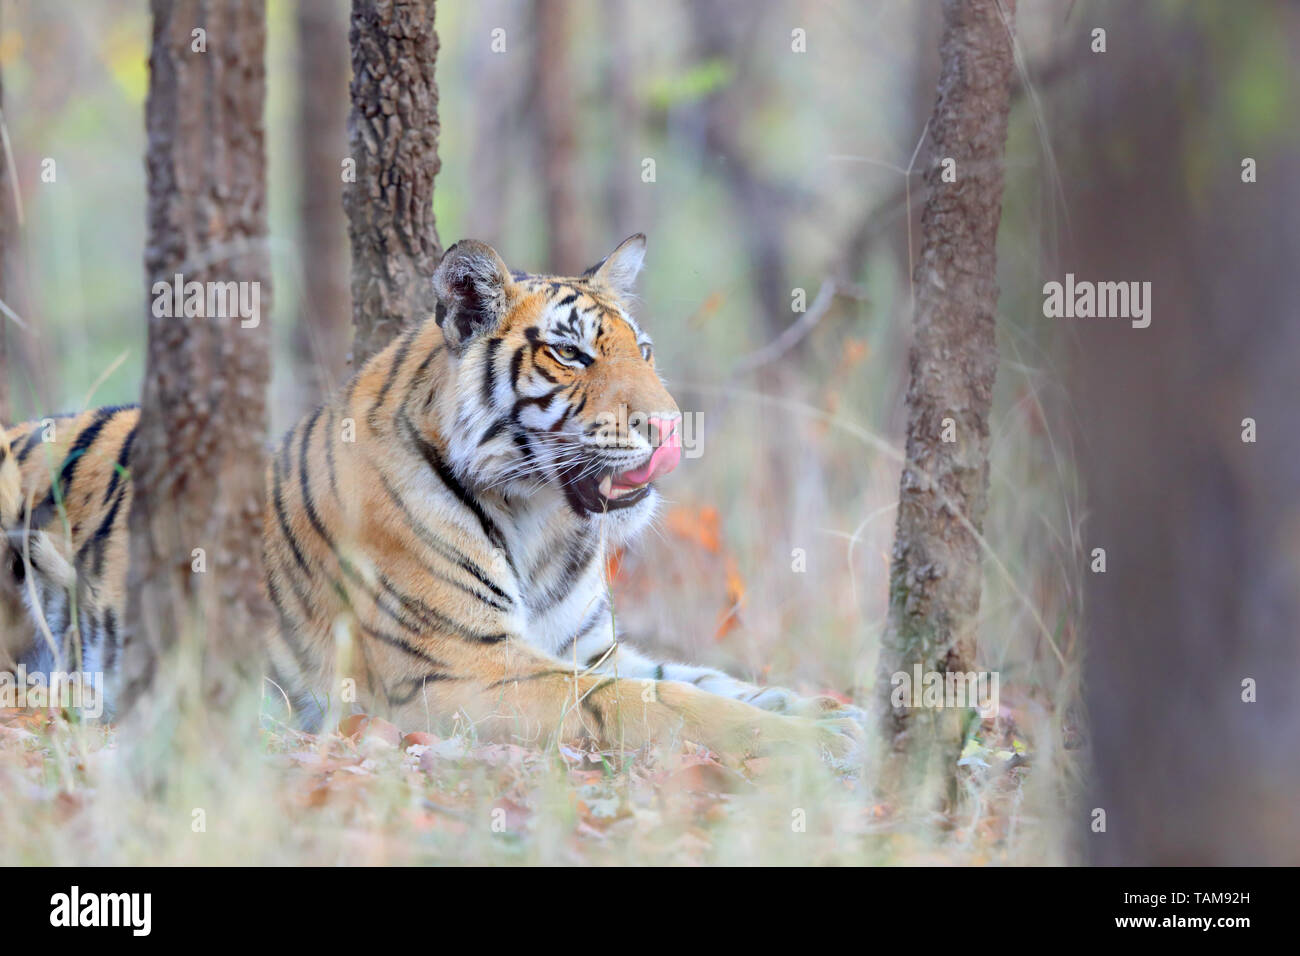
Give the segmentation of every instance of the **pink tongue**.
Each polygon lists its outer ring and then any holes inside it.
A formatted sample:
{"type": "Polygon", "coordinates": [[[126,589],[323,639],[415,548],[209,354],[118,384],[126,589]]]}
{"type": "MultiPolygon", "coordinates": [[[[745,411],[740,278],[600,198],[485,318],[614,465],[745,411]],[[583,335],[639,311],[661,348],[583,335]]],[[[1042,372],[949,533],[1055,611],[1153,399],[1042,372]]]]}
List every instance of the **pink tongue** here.
{"type": "Polygon", "coordinates": [[[621,486],[634,486],[653,481],[672,470],[679,464],[681,456],[680,439],[675,430],[654,450],[649,461],[640,468],[616,475],[613,480],[613,484],[621,486]]]}

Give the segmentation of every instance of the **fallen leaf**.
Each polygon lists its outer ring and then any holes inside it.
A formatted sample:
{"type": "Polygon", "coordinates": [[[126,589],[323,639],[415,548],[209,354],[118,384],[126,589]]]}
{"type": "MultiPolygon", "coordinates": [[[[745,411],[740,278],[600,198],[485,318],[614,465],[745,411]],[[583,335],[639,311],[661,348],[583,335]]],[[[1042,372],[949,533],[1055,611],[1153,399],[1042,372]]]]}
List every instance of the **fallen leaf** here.
{"type": "Polygon", "coordinates": [[[344,718],[339,723],[339,734],[357,741],[375,741],[398,748],[402,739],[401,731],[393,724],[380,718],[355,713],[344,718]]]}

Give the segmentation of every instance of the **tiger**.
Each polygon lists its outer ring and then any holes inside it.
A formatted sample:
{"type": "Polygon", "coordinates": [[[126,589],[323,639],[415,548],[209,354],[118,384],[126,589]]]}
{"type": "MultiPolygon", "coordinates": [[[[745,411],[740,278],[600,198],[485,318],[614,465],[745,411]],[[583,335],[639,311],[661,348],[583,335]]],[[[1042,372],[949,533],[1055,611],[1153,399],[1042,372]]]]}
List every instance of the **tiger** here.
{"type": "Polygon", "coordinates": [[[123,646],[127,575],[127,520],[134,494],[127,469],[139,414],[137,405],[95,408],[76,415],[61,415],[0,430],[0,624],[0,674],[33,674],[48,679],[53,673],[117,674],[123,646]]]}
{"type": "MultiPolygon", "coordinates": [[[[436,308],[363,364],[341,390],[290,428],[267,459],[263,557],[265,590],[278,624],[266,635],[266,682],[303,730],[318,731],[343,710],[384,716],[400,727],[460,726],[483,738],[637,747],[679,739],[730,752],[784,744],[812,745],[839,759],[859,750],[864,712],[831,696],[803,697],[782,687],[753,685],[717,669],[654,659],[620,640],[606,557],[632,542],[652,523],[661,498],[656,485],[682,461],[682,415],[656,369],[654,345],[629,308],[647,245],[638,233],[578,277],[511,271],[491,245],[467,238],[447,248],[432,277],[436,308]]],[[[0,505],[12,544],[44,536],[9,565],[21,586],[24,570],[43,579],[26,604],[56,634],[69,624],[69,606],[54,595],[85,591],[77,610],[85,659],[110,668],[121,651],[125,515],[130,506],[129,455],[139,410],[121,407],[85,414],[68,423],[61,495],[47,465],[34,463],[35,430],[23,426],[6,434],[3,469],[16,461],[29,496],[42,502],[28,512],[19,499],[0,505]],[[66,545],[47,529],[58,514],[60,497],[72,522],[66,545]]]]}

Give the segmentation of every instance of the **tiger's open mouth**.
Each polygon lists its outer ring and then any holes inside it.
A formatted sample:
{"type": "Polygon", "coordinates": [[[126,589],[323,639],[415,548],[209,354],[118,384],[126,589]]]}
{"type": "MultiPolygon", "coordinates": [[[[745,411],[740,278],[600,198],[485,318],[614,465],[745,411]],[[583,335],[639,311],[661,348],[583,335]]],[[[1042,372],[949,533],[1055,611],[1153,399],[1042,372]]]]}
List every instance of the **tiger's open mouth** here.
{"type": "Polygon", "coordinates": [[[570,498],[580,510],[590,513],[601,513],[629,507],[642,501],[648,494],[651,486],[649,482],[634,484],[626,483],[626,473],[620,474],[610,471],[582,477],[565,475],[562,479],[570,498]]]}
{"type": "Polygon", "coordinates": [[[634,506],[648,495],[653,482],[676,467],[682,457],[680,444],[672,434],[669,440],[657,447],[643,464],[636,468],[620,471],[613,469],[592,470],[590,466],[575,465],[560,475],[569,498],[579,510],[591,513],[601,513],[634,506]]]}

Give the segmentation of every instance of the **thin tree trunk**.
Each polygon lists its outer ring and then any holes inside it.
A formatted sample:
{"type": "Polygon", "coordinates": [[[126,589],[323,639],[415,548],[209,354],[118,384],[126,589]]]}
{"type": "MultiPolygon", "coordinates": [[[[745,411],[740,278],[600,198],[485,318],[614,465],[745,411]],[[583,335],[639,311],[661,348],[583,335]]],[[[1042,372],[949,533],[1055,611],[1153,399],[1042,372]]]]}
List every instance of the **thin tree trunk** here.
{"type": "Polygon", "coordinates": [[[265,21],[263,0],[236,0],[210,5],[198,0],[152,0],[153,30],[147,110],[148,231],[144,265],[150,293],[146,366],[141,415],[130,464],[135,494],[130,520],[130,637],[126,676],[136,690],[156,666],[158,652],[178,640],[201,640],[208,694],[222,690],[235,664],[255,659],[256,643],[270,616],[261,589],[260,548],[267,387],[270,375],[268,314],[270,303],[263,112],[265,97],[265,21]],[[250,302],[256,289],[259,315],[206,317],[161,317],[156,283],[171,285],[178,274],[184,283],[246,283],[250,302]],[[194,29],[206,30],[206,53],[194,50],[194,29]]]}
{"type": "Polygon", "coordinates": [[[882,769],[882,784],[889,789],[939,785],[950,798],[966,710],[893,706],[894,674],[933,673],[967,672],[972,669],[981,578],[979,534],[987,507],[989,419],[996,368],[996,242],[1003,188],[1003,164],[1013,70],[1010,30],[1015,0],[945,0],[938,97],[930,124],[930,162],[926,173],[927,197],[923,211],[921,256],[916,271],[915,340],[911,350],[906,446],[890,582],[890,613],[882,645],[878,678],[879,700],[888,751],[882,769]],[[956,161],[956,182],[942,182],[943,159],[956,161]],[[945,419],[952,419],[951,441],[944,441],[945,419]]]}
{"type": "Polygon", "coordinates": [[[434,73],[438,50],[434,0],[353,0],[349,38],[353,73],[348,131],[350,156],[355,162],[355,182],[344,183],[344,201],[352,251],[353,367],[382,349],[408,323],[423,320],[435,307],[431,278],[442,252],[436,230],[432,202],[435,177],[441,167],[438,152],[438,95],[434,73]]]}
{"type": "Polygon", "coordinates": [[[581,217],[576,180],[576,108],[569,60],[570,6],[568,0],[535,0],[536,39],[533,60],[533,93],[536,105],[535,122],[540,155],[547,231],[546,267],[561,274],[579,271],[584,267],[581,217]]]}
{"type": "Polygon", "coordinates": [[[346,224],[340,204],[342,163],[347,149],[348,40],[343,0],[297,0],[297,37],[299,45],[298,141],[300,153],[299,239],[304,287],[293,332],[295,360],[299,370],[298,381],[309,387],[313,403],[332,391],[345,373],[350,339],[350,291],[347,278],[346,224]]]}

